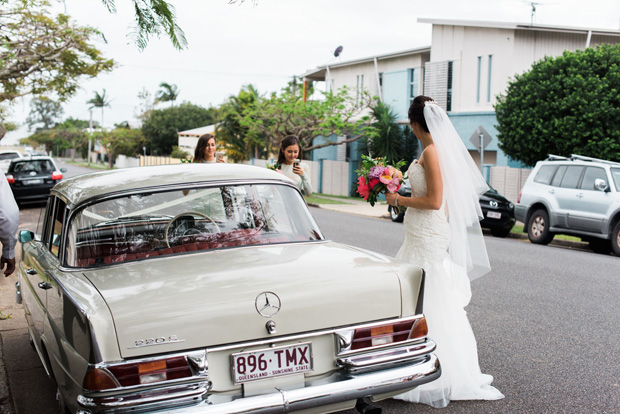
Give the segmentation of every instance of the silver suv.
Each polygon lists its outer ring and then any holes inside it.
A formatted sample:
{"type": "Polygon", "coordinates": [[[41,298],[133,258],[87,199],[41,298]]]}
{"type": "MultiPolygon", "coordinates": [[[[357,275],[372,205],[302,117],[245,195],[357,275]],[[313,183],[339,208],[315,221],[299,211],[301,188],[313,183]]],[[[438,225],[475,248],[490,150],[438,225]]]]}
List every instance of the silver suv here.
{"type": "Polygon", "coordinates": [[[577,236],[588,242],[593,250],[600,253],[608,253],[612,251],[620,257],[620,163],[577,155],[573,155],[569,158],[551,155],[546,160],[538,162],[526,182],[519,196],[515,211],[516,218],[525,224],[524,229],[532,243],[547,244],[552,240],[555,234],[564,234],[577,236]]]}

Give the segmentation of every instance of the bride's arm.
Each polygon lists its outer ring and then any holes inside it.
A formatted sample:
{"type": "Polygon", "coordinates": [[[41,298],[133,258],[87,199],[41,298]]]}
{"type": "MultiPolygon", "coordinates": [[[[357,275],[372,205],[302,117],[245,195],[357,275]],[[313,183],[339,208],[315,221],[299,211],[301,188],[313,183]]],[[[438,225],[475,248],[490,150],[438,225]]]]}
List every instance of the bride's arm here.
{"type": "MultiPolygon", "coordinates": [[[[412,208],[428,210],[437,210],[441,208],[443,195],[443,184],[436,150],[433,144],[425,149],[423,156],[423,164],[427,187],[427,193],[419,197],[398,197],[398,205],[412,208]]],[[[391,205],[395,205],[396,199],[396,193],[386,193],[386,202],[391,205]]]]}

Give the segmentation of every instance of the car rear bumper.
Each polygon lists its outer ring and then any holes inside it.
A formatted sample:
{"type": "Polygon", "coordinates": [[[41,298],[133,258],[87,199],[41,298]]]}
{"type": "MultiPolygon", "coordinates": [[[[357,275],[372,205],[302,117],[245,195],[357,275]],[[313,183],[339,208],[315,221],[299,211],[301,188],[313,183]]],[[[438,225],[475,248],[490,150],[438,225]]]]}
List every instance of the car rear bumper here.
{"type": "Polygon", "coordinates": [[[521,204],[516,204],[515,207],[515,218],[519,221],[525,223],[527,210],[526,206],[521,204]]]}
{"type": "Polygon", "coordinates": [[[120,404],[108,407],[98,407],[94,410],[83,408],[78,414],[114,412],[164,412],[174,414],[230,414],[253,413],[260,414],[283,413],[321,407],[327,412],[351,408],[359,398],[392,395],[404,392],[422,384],[435,380],[441,375],[441,368],[437,357],[431,353],[435,348],[435,344],[429,340],[416,349],[414,356],[399,363],[394,362],[390,365],[377,364],[378,370],[372,371],[362,369],[355,363],[324,378],[308,381],[295,387],[275,387],[259,395],[247,396],[239,394],[221,393],[205,394],[201,396],[185,397],[185,406],[179,406],[180,401],[163,400],[155,403],[143,402],[130,407],[120,404]]]}

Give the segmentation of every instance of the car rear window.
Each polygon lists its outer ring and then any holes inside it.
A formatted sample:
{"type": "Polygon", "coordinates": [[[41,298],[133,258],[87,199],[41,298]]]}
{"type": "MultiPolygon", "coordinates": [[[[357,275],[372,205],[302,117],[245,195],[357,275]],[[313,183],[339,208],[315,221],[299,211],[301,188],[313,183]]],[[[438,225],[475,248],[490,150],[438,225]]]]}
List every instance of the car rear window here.
{"type": "Polygon", "coordinates": [[[6,160],[10,159],[19,158],[20,157],[19,153],[14,153],[10,152],[12,153],[0,153],[0,160],[6,160]]]}
{"type": "Polygon", "coordinates": [[[584,167],[580,166],[569,166],[566,171],[561,182],[560,187],[567,188],[576,188],[582,173],[584,167]]]}
{"type": "Polygon", "coordinates": [[[13,163],[12,172],[16,173],[21,172],[34,172],[41,173],[50,172],[54,171],[54,166],[50,160],[31,160],[27,161],[21,161],[13,163]]]}
{"type": "Polygon", "coordinates": [[[286,185],[259,184],[196,188],[161,192],[140,192],[130,195],[101,201],[79,210],[71,219],[66,246],[68,266],[91,267],[103,266],[116,263],[176,254],[253,245],[315,241],[323,238],[302,197],[296,190],[286,185]]]}
{"type": "Polygon", "coordinates": [[[534,183],[535,182],[547,185],[551,183],[551,180],[557,168],[557,165],[543,165],[539,170],[534,179],[534,183]]]}

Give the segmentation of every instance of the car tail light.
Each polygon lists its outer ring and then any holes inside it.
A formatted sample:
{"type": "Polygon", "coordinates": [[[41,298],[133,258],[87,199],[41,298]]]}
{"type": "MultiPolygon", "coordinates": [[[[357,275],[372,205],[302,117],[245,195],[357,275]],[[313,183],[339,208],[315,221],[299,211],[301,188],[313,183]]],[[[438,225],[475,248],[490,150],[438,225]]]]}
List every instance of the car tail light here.
{"type": "Polygon", "coordinates": [[[15,179],[14,176],[10,175],[7,175],[6,177],[9,184],[13,184],[15,183],[15,179]]]}
{"type": "Polygon", "coordinates": [[[375,347],[381,345],[400,342],[412,339],[424,338],[428,333],[428,330],[425,317],[406,321],[355,329],[351,346],[351,350],[375,347]]]}
{"type": "Polygon", "coordinates": [[[192,373],[184,356],[146,362],[123,364],[110,366],[106,368],[94,368],[88,371],[83,384],[84,388],[88,390],[97,391],[105,390],[114,388],[148,384],[171,380],[191,377],[192,373]]]}
{"type": "Polygon", "coordinates": [[[62,173],[59,171],[54,171],[52,174],[52,180],[61,180],[63,177],[62,173]]]}
{"type": "Polygon", "coordinates": [[[522,195],[522,191],[520,191],[518,195],[517,203],[520,203],[521,195],[522,195]]]}

